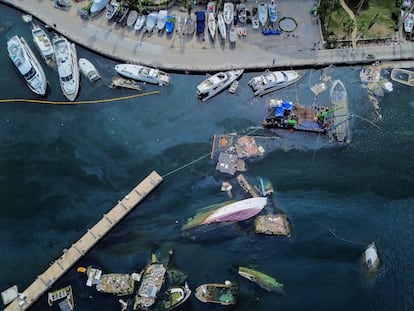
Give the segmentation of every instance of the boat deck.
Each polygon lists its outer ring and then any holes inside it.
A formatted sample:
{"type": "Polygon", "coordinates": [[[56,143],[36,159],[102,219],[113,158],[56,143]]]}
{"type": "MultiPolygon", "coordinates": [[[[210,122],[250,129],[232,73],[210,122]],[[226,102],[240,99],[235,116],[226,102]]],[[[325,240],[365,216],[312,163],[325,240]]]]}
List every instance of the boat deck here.
{"type": "Polygon", "coordinates": [[[62,276],[103,237],[140,202],[153,190],[161,183],[163,179],[157,172],[153,171],[127,195],[121,200],[91,228],[76,242],[68,249],[56,260],[50,265],[46,271],[39,275],[29,287],[23,291],[21,297],[25,297],[25,300],[16,299],[3,310],[8,311],[19,311],[26,310],[58,280],[62,276]]]}

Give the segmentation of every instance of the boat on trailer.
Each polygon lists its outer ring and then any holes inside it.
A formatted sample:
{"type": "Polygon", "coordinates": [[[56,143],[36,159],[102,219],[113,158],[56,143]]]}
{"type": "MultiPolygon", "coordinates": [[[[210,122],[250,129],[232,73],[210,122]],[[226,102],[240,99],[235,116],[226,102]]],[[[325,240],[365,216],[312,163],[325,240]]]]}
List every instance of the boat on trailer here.
{"type": "Polygon", "coordinates": [[[219,72],[209,77],[200,83],[197,87],[197,95],[199,99],[203,102],[211,98],[230,86],[232,82],[236,80],[243,74],[244,70],[242,69],[235,69],[237,70],[232,70],[224,72],[219,72]]]}

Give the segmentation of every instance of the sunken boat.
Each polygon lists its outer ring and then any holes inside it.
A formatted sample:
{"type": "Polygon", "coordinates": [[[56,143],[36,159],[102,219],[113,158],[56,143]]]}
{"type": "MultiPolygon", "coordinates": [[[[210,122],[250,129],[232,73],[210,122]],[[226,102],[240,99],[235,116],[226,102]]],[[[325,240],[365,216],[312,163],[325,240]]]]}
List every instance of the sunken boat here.
{"type": "Polygon", "coordinates": [[[203,284],[196,288],[195,297],[200,301],[204,303],[215,303],[223,305],[232,305],[236,304],[237,300],[238,289],[238,285],[229,281],[225,281],[224,285],[220,283],[215,283],[203,284]]]}
{"type": "Polygon", "coordinates": [[[347,143],[351,142],[350,141],[350,128],[349,124],[350,116],[348,108],[348,98],[346,89],[344,85],[339,79],[333,82],[330,93],[330,97],[332,112],[328,115],[326,120],[329,124],[328,134],[331,141],[347,143]]]}
{"type": "Polygon", "coordinates": [[[255,283],[262,288],[268,291],[283,293],[283,284],[280,283],[276,281],[276,279],[268,275],[258,271],[245,267],[239,266],[238,270],[238,274],[243,277],[255,283]]]}
{"type": "Polygon", "coordinates": [[[190,296],[192,292],[187,283],[186,282],[184,286],[177,286],[169,287],[166,291],[166,298],[163,302],[163,310],[171,310],[183,304],[190,296]]]}

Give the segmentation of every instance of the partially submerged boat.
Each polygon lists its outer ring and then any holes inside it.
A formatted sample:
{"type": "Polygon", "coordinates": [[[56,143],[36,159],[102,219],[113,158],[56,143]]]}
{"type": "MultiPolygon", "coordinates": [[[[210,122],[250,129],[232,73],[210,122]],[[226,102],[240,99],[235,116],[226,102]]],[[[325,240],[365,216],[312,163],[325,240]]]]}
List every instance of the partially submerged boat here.
{"type": "Polygon", "coordinates": [[[205,101],[216,95],[223,90],[229,87],[233,81],[237,80],[243,73],[244,69],[235,69],[237,70],[232,70],[224,72],[220,72],[208,77],[208,78],[200,83],[197,87],[197,95],[200,100],[204,102],[205,101]]]}
{"type": "Polygon", "coordinates": [[[262,211],[262,210],[267,203],[267,197],[256,197],[237,201],[230,201],[210,206],[200,210],[193,218],[189,218],[186,223],[182,228],[183,231],[201,225],[222,222],[236,222],[245,220],[255,216],[262,211]]]}
{"type": "Polygon", "coordinates": [[[119,64],[115,66],[115,70],[121,75],[127,78],[145,82],[153,84],[157,84],[161,86],[168,85],[170,80],[170,78],[168,74],[161,70],[140,65],[128,64],[119,64]]]}
{"type": "Polygon", "coordinates": [[[186,282],[184,286],[177,286],[169,287],[166,291],[166,297],[168,298],[163,301],[163,307],[165,311],[171,310],[183,304],[190,296],[192,291],[189,288],[187,282],[186,282]]]}
{"type": "Polygon", "coordinates": [[[112,80],[112,82],[109,87],[112,88],[125,88],[140,91],[141,89],[139,85],[135,80],[122,78],[123,77],[113,77],[112,80]]]}
{"type": "Polygon", "coordinates": [[[248,86],[252,88],[255,96],[262,96],[269,93],[288,86],[298,81],[302,76],[300,72],[292,70],[284,71],[272,71],[266,70],[262,75],[254,77],[248,82],[248,86]]]}
{"type": "Polygon", "coordinates": [[[63,93],[68,100],[73,101],[75,100],[79,90],[79,86],[80,76],[75,45],[74,43],[70,43],[66,38],[56,35],[52,40],[56,58],[56,63],[58,71],[59,79],[61,88],[63,93]]]}
{"type": "Polygon", "coordinates": [[[41,56],[48,65],[53,66],[54,66],[55,62],[55,55],[52,43],[50,39],[47,35],[46,33],[40,26],[33,24],[32,31],[32,33],[33,41],[41,56]]]}
{"type": "Polygon", "coordinates": [[[119,296],[131,295],[134,290],[135,281],[129,274],[113,273],[108,274],[102,274],[99,282],[96,286],[96,291],[104,293],[113,294],[119,296]]]}
{"type": "Polygon", "coordinates": [[[65,311],[69,311],[74,310],[74,302],[73,297],[72,288],[70,285],[54,291],[48,293],[48,302],[49,306],[52,306],[55,301],[56,301],[63,300],[58,303],[60,310],[65,311]]]}
{"type": "Polygon", "coordinates": [[[268,17],[268,8],[266,3],[259,3],[258,6],[258,11],[259,21],[262,27],[263,27],[266,25],[268,17]]]}
{"type": "Polygon", "coordinates": [[[224,23],[230,26],[233,22],[234,18],[234,4],[231,2],[225,2],[224,4],[223,11],[224,23]]]}
{"type": "Polygon", "coordinates": [[[165,266],[161,263],[153,262],[145,267],[142,278],[140,286],[135,296],[134,306],[134,310],[141,309],[146,310],[154,304],[158,294],[164,282],[166,270],[165,266]]]}
{"type": "Polygon", "coordinates": [[[375,242],[370,243],[364,252],[363,259],[363,263],[366,269],[370,272],[374,272],[378,270],[380,264],[380,260],[378,254],[377,248],[376,247],[375,242]]]}
{"type": "Polygon", "coordinates": [[[414,86],[414,71],[409,70],[400,68],[393,68],[391,72],[391,79],[394,81],[410,86],[414,86]]]}
{"type": "Polygon", "coordinates": [[[371,65],[362,68],[360,74],[360,78],[361,82],[366,83],[378,83],[381,77],[381,67],[376,65],[371,65]]]}
{"type": "Polygon", "coordinates": [[[220,283],[215,283],[203,284],[196,288],[195,297],[200,301],[204,303],[215,303],[223,305],[232,305],[236,304],[237,300],[238,289],[238,285],[229,281],[225,281],[224,285],[220,283]]]}
{"type": "Polygon", "coordinates": [[[255,283],[262,288],[268,291],[283,293],[283,284],[280,283],[276,281],[276,279],[268,275],[258,271],[245,267],[239,266],[238,270],[238,274],[243,277],[255,283]]]}
{"type": "Polygon", "coordinates": [[[218,13],[218,18],[217,22],[219,31],[221,36],[223,40],[225,40],[227,35],[226,26],[223,15],[222,13],[218,13]]]}
{"type": "Polygon", "coordinates": [[[333,109],[332,113],[328,115],[326,120],[329,124],[328,134],[331,141],[350,143],[349,122],[350,116],[348,108],[348,101],[347,92],[344,85],[339,79],[333,82],[330,93],[331,109],[333,109]]]}
{"type": "Polygon", "coordinates": [[[79,58],[79,67],[82,73],[90,82],[94,82],[100,79],[101,78],[99,73],[96,68],[88,59],[84,58],[79,58]]]}
{"type": "Polygon", "coordinates": [[[43,96],[46,94],[47,84],[47,79],[45,73],[43,69],[30,47],[27,43],[23,37],[19,37],[16,35],[7,41],[7,48],[9,56],[13,63],[25,80],[30,90],[39,95],[43,96]]]}

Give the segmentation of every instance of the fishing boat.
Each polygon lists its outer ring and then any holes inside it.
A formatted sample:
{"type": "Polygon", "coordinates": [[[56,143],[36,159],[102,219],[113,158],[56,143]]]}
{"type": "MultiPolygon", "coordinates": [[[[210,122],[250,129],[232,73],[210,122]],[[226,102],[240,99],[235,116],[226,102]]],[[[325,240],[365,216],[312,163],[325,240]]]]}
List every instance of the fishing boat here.
{"type": "Polygon", "coordinates": [[[127,23],[127,27],[132,28],[135,24],[138,17],[138,12],[134,10],[130,11],[129,16],[128,14],[126,25],[127,23]]]}
{"type": "Polygon", "coordinates": [[[196,21],[197,35],[202,36],[204,36],[205,26],[205,12],[203,11],[197,11],[196,14],[196,21]]]}
{"type": "Polygon", "coordinates": [[[120,9],[120,5],[121,6],[118,2],[114,2],[114,3],[109,2],[106,6],[107,11],[105,16],[108,21],[112,21],[118,13],[120,9]]]}
{"type": "Polygon", "coordinates": [[[236,304],[237,300],[238,288],[237,284],[233,283],[229,281],[225,281],[224,285],[220,283],[215,283],[203,284],[196,288],[195,297],[200,301],[204,303],[215,303],[223,305],[232,305],[236,304]]]}
{"type": "Polygon", "coordinates": [[[146,19],[145,15],[141,14],[140,13],[137,17],[137,19],[135,23],[134,28],[136,31],[140,31],[143,27],[145,23],[146,19]]]}
{"type": "Polygon", "coordinates": [[[380,263],[380,258],[379,260],[378,252],[376,247],[375,242],[370,243],[364,252],[363,259],[363,263],[367,270],[371,272],[377,271],[379,267],[380,263]]]}
{"type": "Polygon", "coordinates": [[[292,70],[288,71],[272,71],[266,70],[262,75],[254,77],[248,82],[248,86],[252,88],[255,96],[262,96],[269,93],[288,86],[298,81],[302,76],[300,72],[292,70]]]}
{"type": "Polygon", "coordinates": [[[223,15],[222,13],[218,13],[218,28],[221,36],[223,40],[226,40],[227,31],[226,30],[226,26],[223,15]]]}
{"type": "Polygon", "coordinates": [[[231,2],[228,2],[224,3],[223,11],[223,15],[225,24],[230,25],[233,23],[234,17],[234,4],[231,2]]]}
{"type": "Polygon", "coordinates": [[[72,289],[70,285],[51,292],[48,292],[48,302],[49,306],[52,306],[55,301],[56,301],[63,300],[59,302],[59,308],[63,311],[69,311],[74,310],[74,303],[72,289]]]}
{"type": "Polygon", "coordinates": [[[131,295],[134,290],[135,281],[129,274],[113,273],[108,274],[102,274],[99,282],[96,286],[96,291],[104,293],[113,294],[119,296],[131,295]]]}
{"type": "Polygon", "coordinates": [[[234,43],[233,44],[236,42],[237,34],[236,28],[232,25],[230,28],[229,33],[229,39],[230,43],[234,43]]]}
{"type": "Polygon", "coordinates": [[[269,20],[272,25],[274,25],[276,23],[278,16],[277,12],[277,8],[276,4],[274,0],[271,0],[268,6],[269,20]]]}
{"type": "Polygon", "coordinates": [[[255,216],[262,210],[267,203],[267,198],[263,197],[256,197],[237,201],[230,201],[217,204],[207,207],[203,209],[192,218],[188,219],[187,223],[182,227],[182,230],[186,230],[197,226],[214,223],[225,222],[236,222],[245,220],[255,216]]]}
{"type": "Polygon", "coordinates": [[[414,71],[409,70],[400,68],[393,68],[391,72],[391,79],[394,81],[410,86],[414,86],[414,71]]]}
{"type": "Polygon", "coordinates": [[[103,10],[106,6],[108,4],[109,0],[93,0],[93,2],[90,8],[89,13],[90,11],[90,16],[93,16],[97,14],[103,10]]]}
{"type": "Polygon", "coordinates": [[[266,116],[262,127],[269,128],[277,128],[302,131],[321,133],[326,133],[328,125],[327,120],[328,115],[334,111],[325,107],[319,107],[315,106],[311,107],[306,107],[299,104],[295,104],[287,100],[275,99],[268,99],[266,106],[266,116]]]}
{"type": "Polygon", "coordinates": [[[409,13],[406,17],[405,21],[404,22],[404,31],[407,33],[411,33],[414,25],[414,15],[413,13],[409,13]]]}
{"type": "Polygon", "coordinates": [[[240,3],[235,7],[237,7],[238,21],[242,23],[245,23],[247,19],[246,8],[245,4],[244,3],[240,3]]]}
{"type": "Polygon", "coordinates": [[[139,85],[135,80],[122,78],[123,77],[113,77],[112,79],[112,83],[108,86],[111,88],[125,88],[140,91],[141,89],[139,85]]]}
{"type": "Polygon", "coordinates": [[[140,286],[135,296],[134,305],[134,310],[141,309],[146,310],[154,304],[158,294],[164,282],[166,271],[166,267],[161,263],[153,262],[146,266],[144,270],[140,286]]]}
{"type": "Polygon", "coordinates": [[[216,30],[216,23],[215,14],[210,12],[209,14],[208,12],[208,28],[210,36],[213,41],[215,40],[216,30]]]}
{"type": "Polygon", "coordinates": [[[53,66],[55,62],[55,55],[52,43],[46,33],[40,26],[33,24],[32,31],[32,33],[33,41],[41,56],[48,65],[53,66]]]}
{"type": "Polygon", "coordinates": [[[278,282],[272,277],[268,275],[258,271],[245,267],[239,266],[238,270],[238,274],[243,277],[255,283],[262,288],[268,291],[283,293],[283,284],[282,284],[278,282]]]}
{"type": "Polygon", "coordinates": [[[45,73],[43,69],[30,47],[27,43],[23,37],[19,37],[16,35],[7,41],[7,48],[9,56],[21,75],[23,76],[28,86],[34,93],[42,96],[46,94],[47,84],[47,79],[45,73]]]}
{"type": "Polygon", "coordinates": [[[146,31],[149,33],[151,33],[155,27],[156,26],[158,17],[158,13],[156,12],[152,12],[148,14],[146,20],[146,31]]]}
{"type": "Polygon", "coordinates": [[[153,84],[157,84],[161,86],[169,84],[170,78],[168,74],[158,69],[148,67],[140,65],[128,64],[119,64],[115,66],[115,70],[121,75],[127,78],[133,79],[139,81],[147,82],[153,84]]]}
{"type": "Polygon", "coordinates": [[[330,125],[328,133],[330,140],[338,142],[350,143],[349,122],[350,116],[348,108],[348,100],[346,88],[340,80],[335,80],[332,85],[331,89],[330,94],[331,107],[335,110],[327,117],[327,121],[330,125]]]}
{"type": "Polygon", "coordinates": [[[167,18],[168,12],[167,10],[160,10],[158,13],[156,24],[158,31],[158,32],[162,32],[164,30],[167,18]]]}
{"type": "Polygon", "coordinates": [[[57,66],[60,84],[63,93],[68,100],[74,101],[78,93],[79,89],[79,83],[80,77],[76,51],[75,44],[69,42],[66,38],[56,35],[52,41],[55,52],[57,66]]]}
{"type": "Polygon", "coordinates": [[[262,27],[263,27],[266,25],[268,17],[268,11],[267,4],[265,3],[259,3],[258,6],[258,11],[259,21],[262,27]]]}
{"type": "Polygon", "coordinates": [[[79,66],[80,70],[85,77],[91,82],[94,82],[100,79],[101,78],[96,68],[88,59],[84,58],[79,58],[79,66]]]}
{"type": "Polygon", "coordinates": [[[189,288],[187,282],[186,282],[184,286],[177,286],[169,287],[166,291],[166,293],[167,299],[163,301],[163,306],[165,311],[171,310],[183,304],[190,296],[192,291],[189,288]]]}
{"type": "Polygon", "coordinates": [[[170,35],[174,32],[175,26],[175,16],[169,15],[168,14],[166,23],[165,26],[166,32],[169,36],[170,35]]]}
{"type": "Polygon", "coordinates": [[[242,69],[235,69],[237,70],[232,70],[224,72],[219,72],[209,77],[200,83],[197,87],[197,95],[199,99],[203,102],[211,98],[216,95],[223,90],[229,87],[233,81],[237,80],[243,73],[245,71],[242,69]]]}

